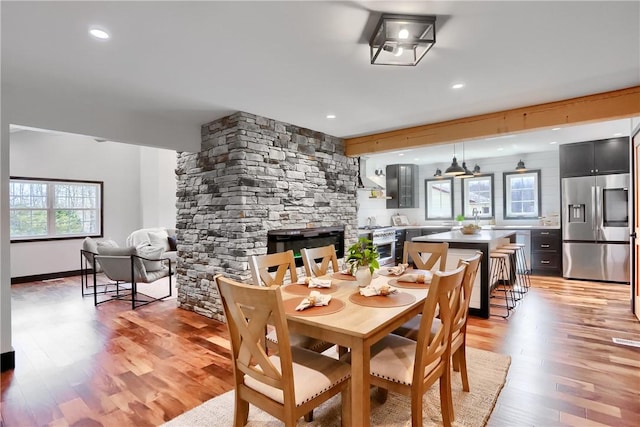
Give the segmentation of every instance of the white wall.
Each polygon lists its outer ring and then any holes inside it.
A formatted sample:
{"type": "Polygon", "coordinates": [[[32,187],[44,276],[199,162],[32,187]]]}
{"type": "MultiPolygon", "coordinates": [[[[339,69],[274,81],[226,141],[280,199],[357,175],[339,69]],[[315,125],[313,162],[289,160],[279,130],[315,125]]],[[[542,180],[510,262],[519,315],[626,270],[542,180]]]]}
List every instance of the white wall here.
{"type": "MultiPolygon", "coordinates": [[[[518,161],[522,159],[528,169],[541,169],[542,216],[560,212],[559,163],[558,150],[534,153],[530,153],[520,156],[509,156],[488,158],[475,160],[471,159],[466,160],[468,168],[472,169],[475,164],[479,164],[483,173],[494,173],[495,209],[495,219],[498,224],[518,224],[522,225],[537,224],[538,220],[503,220],[503,172],[514,171],[518,161]]],[[[397,213],[408,216],[409,221],[413,224],[441,224],[443,221],[425,221],[424,180],[432,177],[438,167],[443,171],[451,164],[437,163],[419,165],[418,194],[418,207],[413,209],[386,209],[386,200],[378,199],[370,199],[367,191],[358,190],[358,225],[366,225],[366,217],[375,216],[378,224],[383,225],[391,225],[391,216],[397,213]]],[[[454,178],[454,216],[461,213],[461,180],[454,178]]],[[[376,180],[373,171],[366,171],[369,177],[376,180]]],[[[376,181],[384,186],[384,178],[376,181]]]]}
{"type": "Polygon", "coordinates": [[[160,227],[174,228],[176,223],[176,196],[177,182],[175,171],[177,164],[177,154],[174,150],[157,149],[146,147],[140,147],[140,173],[141,223],[143,228],[160,227]]]}
{"type": "MultiPolygon", "coordinates": [[[[114,240],[120,245],[124,245],[126,238],[133,230],[144,227],[161,225],[175,227],[175,151],[155,149],[111,142],[96,142],[93,138],[68,134],[50,134],[41,132],[21,131],[10,134],[10,170],[12,176],[104,181],[104,238],[114,240]],[[166,192],[159,190],[162,185],[166,186],[166,192]]],[[[80,268],[79,250],[82,244],[82,239],[56,241],[11,243],[11,277],[18,277],[76,270],[80,268]]]]}

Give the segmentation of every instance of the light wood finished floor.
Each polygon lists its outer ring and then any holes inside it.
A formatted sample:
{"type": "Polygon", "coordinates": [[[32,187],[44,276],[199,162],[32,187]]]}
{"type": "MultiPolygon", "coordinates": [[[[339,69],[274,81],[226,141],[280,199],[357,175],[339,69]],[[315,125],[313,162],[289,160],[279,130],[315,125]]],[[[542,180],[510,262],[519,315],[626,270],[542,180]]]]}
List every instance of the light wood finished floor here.
{"type": "MultiPolygon", "coordinates": [[[[90,297],[81,298],[78,277],[48,282],[38,282],[12,286],[13,336],[17,370],[2,373],[1,426],[136,426],[157,425],[231,388],[232,376],[229,360],[226,326],[196,314],[175,308],[175,301],[156,303],[131,312],[125,302],[111,302],[95,308],[90,297]]],[[[640,426],[640,349],[613,344],[612,337],[640,340],[640,325],[630,313],[629,290],[627,286],[535,277],[532,289],[509,319],[470,319],[469,344],[475,347],[512,355],[508,380],[489,422],[490,426],[600,426],[640,426]]]]}

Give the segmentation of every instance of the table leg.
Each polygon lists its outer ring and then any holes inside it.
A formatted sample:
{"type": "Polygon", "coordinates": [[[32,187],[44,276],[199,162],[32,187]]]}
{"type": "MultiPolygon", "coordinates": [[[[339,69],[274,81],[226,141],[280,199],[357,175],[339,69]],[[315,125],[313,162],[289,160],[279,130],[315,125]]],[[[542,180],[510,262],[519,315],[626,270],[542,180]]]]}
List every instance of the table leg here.
{"type": "Polygon", "coordinates": [[[350,425],[354,426],[367,427],[370,425],[370,382],[369,378],[370,366],[370,347],[362,342],[356,342],[351,349],[351,409],[352,419],[350,425]]]}

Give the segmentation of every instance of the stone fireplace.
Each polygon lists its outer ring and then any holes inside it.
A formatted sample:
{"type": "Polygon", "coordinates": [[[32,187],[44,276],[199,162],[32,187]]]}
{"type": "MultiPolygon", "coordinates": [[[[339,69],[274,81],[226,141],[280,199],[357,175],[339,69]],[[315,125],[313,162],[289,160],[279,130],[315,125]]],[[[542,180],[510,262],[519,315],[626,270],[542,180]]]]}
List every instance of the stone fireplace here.
{"type": "Polygon", "coordinates": [[[267,254],[267,234],[270,230],[344,226],[345,246],[357,239],[357,208],[356,203],[357,159],[344,156],[344,142],[339,138],[286,123],[242,112],[231,115],[202,126],[202,147],[200,153],[179,153],[177,168],[177,225],[180,244],[177,272],[179,306],[222,321],[225,317],[213,278],[220,273],[240,281],[250,281],[249,256],[267,254]]]}

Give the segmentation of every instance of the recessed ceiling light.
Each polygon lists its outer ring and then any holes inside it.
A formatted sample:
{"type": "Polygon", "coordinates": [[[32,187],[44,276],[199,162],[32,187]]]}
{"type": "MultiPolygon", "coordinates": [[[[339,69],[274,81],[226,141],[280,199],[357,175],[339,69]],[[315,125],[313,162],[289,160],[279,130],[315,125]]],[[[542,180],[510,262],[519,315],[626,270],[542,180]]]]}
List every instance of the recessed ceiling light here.
{"type": "Polygon", "coordinates": [[[399,153],[398,156],[404,156],[404,153],[399,153]]]}
{"type": "Polygon", "coordinates": [[[613,136],[622,136],[623,134],[619,132],[615,133],[614,132],[613,136]]]}
{"type": "Polygon", "coordinates": [[[336,115],[334,114],[327,114],[326,117],[328,119],[335,119],[336,117],[336,115]]]}
{"type": "Polygon", "coordinates": [[[557,128],[552,128],[552,131],[557,131],[561,129],[560,127],[555,127],[557,128]]]}
{"type": "Polygon", "coordinates": [[[454,89],[460,89],[464,87],[465,86],[464,83],[456,83],[451,86],[453,90],[454,89]]]}
{"type": "Polygon", "coordinates": [[[557,144],[557,141],[552,141],[548,144],[557,144]]]}
{"type": "Polygon", "coordinates": [[[89,34],[95,38],[102,40],[106,40],[110,38],[110,36],[108,32],[103,29],[96,27],[91,27],[89,30],[89,34]]]}
{"type": "Polygon", "coordinates": [[[409,36],[409,31],[405,28],[404,28],[399,31],[398,36],[399,39],[407,39],[409,36]]]}

